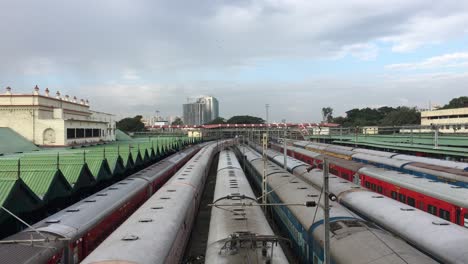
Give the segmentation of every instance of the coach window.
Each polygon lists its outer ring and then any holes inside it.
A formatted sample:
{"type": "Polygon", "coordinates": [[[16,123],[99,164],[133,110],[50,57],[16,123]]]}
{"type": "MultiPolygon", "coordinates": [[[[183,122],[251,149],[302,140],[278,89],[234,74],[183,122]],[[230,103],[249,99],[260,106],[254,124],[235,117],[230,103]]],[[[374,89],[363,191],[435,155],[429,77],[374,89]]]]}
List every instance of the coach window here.
{"type": "Polygon", "coordinates": [[[439,209],[439,216],[444,219],[450,221],[450,212],[442,209],[439,209]]]}
{"type": "Polygon", "coordinates": [[[350,180],[349,174],[347,173],[342,172],[342,178],[344,178],[350,180]]]}
{"type": "Polygon", "coordinates": [[[430,205],[428,205],[428,211],[430,214],[437,215],[437,207],[430,205]]]}
{"type": "Polygon", "coordinates": [[[377,186],[377,189],[378,193],[383,193],[382,186],[377,186]]]}
{"type": "Polygon", "coordinates": [[[370,183],[366,181],[365,185],[366,187],[366,188],[370,189],[370,183]]]}
{"type": "Polygon", "coordinates": [[[399,194],[399,198],[400,202],[406,203],[406,196],[402,194],[399,194]]]}
{"type": "Polygon", "coordinates": [[[407,197],[407,201],[408,205],[415,207],[415,199],[411,198],[412,197],[407,197]]]}
{"type": "Polygon", "coordinates": [[[394,191],[392,191],[391,194],[391,198],[397,200],[397,193],[394,191]]]}

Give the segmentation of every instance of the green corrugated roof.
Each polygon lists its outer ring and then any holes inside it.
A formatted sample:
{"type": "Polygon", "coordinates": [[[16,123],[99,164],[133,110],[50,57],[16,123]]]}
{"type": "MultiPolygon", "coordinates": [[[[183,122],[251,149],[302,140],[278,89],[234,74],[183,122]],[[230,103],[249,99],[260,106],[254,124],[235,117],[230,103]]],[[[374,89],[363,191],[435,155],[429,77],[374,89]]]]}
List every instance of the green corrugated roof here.
{"type": "Polygon", "coordinates": [[[0,154],[4,154],[22,152],[27,152],[39,150],[39,148],[30,141],[23,137],[19,134],[9,128],[4,127],[0,127],[0,154]]]}
{"type": "Polygon", "coordinates": [[[9,196],[14,187],[16,183],[16,181],[17,180],[0,178],[0,205],[4,206],[4,203],[9,196]]]}
{"type": "Polygon", "coordinates": [[[48,200],[56,198],[65,196],[70,193],[71,187],[60,172],[54,169],[47,170],[25,170],[21,171],[20,177],[33,192],[39,197],[44,200],[48,200]]]}

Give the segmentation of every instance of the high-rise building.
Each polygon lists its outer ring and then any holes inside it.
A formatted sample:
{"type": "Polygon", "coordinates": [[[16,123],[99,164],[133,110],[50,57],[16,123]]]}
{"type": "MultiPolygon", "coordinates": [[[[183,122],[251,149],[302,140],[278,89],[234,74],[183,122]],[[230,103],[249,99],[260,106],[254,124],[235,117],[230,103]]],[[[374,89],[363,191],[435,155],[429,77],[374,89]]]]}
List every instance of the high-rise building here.
{"type": "Polygon", "coordinates": [[[184,124],[189,125],[200,125],[205,124],[219,117],[219,106],[218,101],[216,98],[209,96],[198,98],[194,103],[188,103],[183,105],[183,116],[184,124]]]}

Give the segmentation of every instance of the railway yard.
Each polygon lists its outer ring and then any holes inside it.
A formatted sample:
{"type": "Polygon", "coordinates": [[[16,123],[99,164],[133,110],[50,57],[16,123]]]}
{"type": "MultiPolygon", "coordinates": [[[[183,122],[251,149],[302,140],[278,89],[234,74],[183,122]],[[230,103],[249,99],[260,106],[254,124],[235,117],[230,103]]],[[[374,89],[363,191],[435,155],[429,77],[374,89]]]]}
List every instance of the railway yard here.
{"type": "Polygon", "coordinates": [[[24,154],[0,159],[3,174],[0,178],[3,182],[10,180],[14,184],[3,203],[3,208],[29,202],[2,215],[2,239],[0,243],[0,263],[287,263],[468,263],[468,163],[356,147],[271,137],[268,143],[236,137],[202,142],[187,138],[173,138],[137,141],[124,146],[92,147],[88,150],[57,153],[24,154]],[[15,173],[27,174],[35,171],[54,171],[48,187],[38,188],[26,177],[13,177],[15,173]],[[60,180],[67,192],[57,190],[60,180]],[[75,166],[74,175],[66,166],[75,166]],[[73,174],[76,181],[70,183],[73,174]],[[40,163],[42,167],[30,165],[40,163]]]}

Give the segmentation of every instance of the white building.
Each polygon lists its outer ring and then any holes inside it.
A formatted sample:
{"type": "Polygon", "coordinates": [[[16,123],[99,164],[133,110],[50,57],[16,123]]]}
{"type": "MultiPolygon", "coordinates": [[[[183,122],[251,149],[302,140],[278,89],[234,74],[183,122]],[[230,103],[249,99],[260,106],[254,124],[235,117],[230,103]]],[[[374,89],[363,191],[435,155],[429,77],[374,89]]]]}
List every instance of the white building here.
{"type": "Polygon", "coordinates": [[[32,94],[13,94],[10,87],[6,87],[6,94],[0,94],[0,127],[8,127],[32,142],[37,145],[48,146],[65,146],[90,143],[102,141],[114,141],[116,125],[115,118],[112,114],[91,111],[88,100],[79,100],[75,97],[71,98],[66,94],[63,98],[58,91],[55,97],[51,97],[47,88],[44,94],[39,94],[39,89],[36,85],[32,94]]]}
{"type": "Polygon", "coordinates": [[[468,131],[468,107],[463,108],[447,109],[427,111],[421,111],[421,126],[429,126],[434,125],[438,127],[440,132],[452,133],[456,132],[467,133],[468,131]]]}
{"type": "Polygon", "coordinates": [[[207,123],[219,117],[219,105],[218,100],[214,97],[208,96],[197,98],[196,102],[192,103],[183,104],[183,120],[185,125],[202,125],[207,123]]]}

